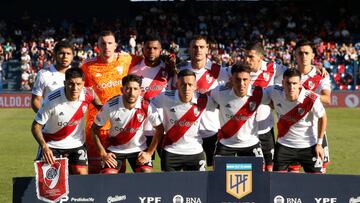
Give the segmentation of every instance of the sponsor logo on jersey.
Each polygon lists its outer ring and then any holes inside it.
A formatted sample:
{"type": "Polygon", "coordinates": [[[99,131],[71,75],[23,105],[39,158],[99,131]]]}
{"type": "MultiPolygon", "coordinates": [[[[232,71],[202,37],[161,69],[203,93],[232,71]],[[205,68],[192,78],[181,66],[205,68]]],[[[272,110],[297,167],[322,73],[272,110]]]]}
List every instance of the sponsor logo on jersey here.
{"type": "Polygon", "coordinates": [[[234,163],[227,163],[226,166],[226,192],[231,195],[238,199],[240,199],[251,193],[252,193],[252,164],[250,163],[244,163],[240,164],[234,163]]]}
{"type": "Polygon", "coordinates": [[[51,84],[53,85],[57,85],[57,82],[55,81],[51,84]]]}
{"type": "Polygon", "coordinates": [[[224,107],[231,108],[231,106],[232,105],[228,104],[224,107]]]}
{"type": "Polygon", "coordinates": [[[193,125],[197,125],[198,123],[198,121],[197,120],[193,122],[189,121],[181,120],[183,121],[177,122],[179,120],[170,119],[170,121],[169,119],[170,123],[174,124],[174,126],[185,126],[189,127],[193,125]]]}
{"type": "Polygon", "coordinates": [[[227,114],[225,114],[226,118],[232,119],[233,117],[233,119],[238,121],[241,120],[247,120],[252,116],[245,116],[241,114],[237,115],[227,114]]]}
{"type": "Polygon", "coordinates": [[[97,87],[99,89],[104,89],[113,87],[118,86],[119,86],[123,83],[122,82],[121,80],[113,81],[111,80],[105,83],[98,84],[97,87]]]}
{"type": "Polygon", "coordinates": [[[142,126],[138,128],[123,128],[115,127],[114,129],[117,131],[121,132],[125,132],[134,133],[135,131],[135,133],[143,128],[142,127],[142,126]]]}
{"type": "Polygon", "coordinates": [[[63,116],[65,114],[62,112],[60,112],[59,116],[63,116]]]}

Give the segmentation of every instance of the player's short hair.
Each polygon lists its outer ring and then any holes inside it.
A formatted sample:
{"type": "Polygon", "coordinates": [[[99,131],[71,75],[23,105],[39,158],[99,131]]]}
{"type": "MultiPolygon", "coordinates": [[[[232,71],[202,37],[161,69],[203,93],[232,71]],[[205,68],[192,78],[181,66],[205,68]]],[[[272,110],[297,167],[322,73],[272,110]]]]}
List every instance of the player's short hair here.
{"type": "Polygon", "coordinates": [[[295,68],[288,68],[283,74],[283,78],[288,77],[286,78],[295,77],[299,77],[301,80],[301,74],[299,70],[295,68]]]}
{"type": "Polygon", "coordinates": [[[60,50],[64,48],[68,48],[71,49],[72,53],[75,54],[75,52],[73,44],[71,43],[67,40],[63,40],[58,42],[55,44],[54,50],[54,53],[57,54],[60,50]]]}
{"type": "Polygon", "coordinates": [[[74,78],[82,78],[82,80],[85,80],[85,75],[81,68],[77,67],[72,67],[65,71],[65,80],[67,81],[74,78]]]}
{"type": "Polygon", "coordinates": [[[142,78],[139,76],[132,74],[128,74],[128,75],[122,78],[122,85],[124,86],[128,84],[130,82],[137,82],[139,85],[140,87],[142,84],[142,78]]]}
{"type": "Polygon", "coordinates": [[[116,38],[115,35],[115,33],[109,30],[105,30],[101,32],[100,32],[98,36],[98,38],[108,36],[114,36],[112,37],[116,38]]]}
{"type": "Polygon", "coordinates": [[[239,62],[240,63],[235,63],[231,68],[231,73],[232,75],[236,73],[240,73],[245,72],[250,74],[251,73],[251,69],[250,68],[247,64],[239,62]]]}
{"type": "Polygon", "coordinates": [[[161,40],[159,36],[157,35],[148,35],[146,36],[145,36],[144,40],[144,44],[148,43],[146,42],[154,41],[158,41],[160,44],[161,46],[161,40]]]}
{"type": "Polygon", "coordinates": [[[194,76],[196,79],[196,75],[192,70],[188,69],[184,69],[180,71],[177,75],[178,78],[181,78],[187,76],[194,76]]]}
{"type": "Polygon", "coordinates": [[[208,41],[206,37],[202,35],[197,35],[195,36],[194,36],[190,42],[190,44],[195,41],[202,40],[203,40],[207,43],[205,44],[208,44],[208,41]]]}
{"type": "Polygon", "coordinates": [[[263,56],[267,55],[266,54],[264,50],[263,46],[260,42],[256,41],[251,41],[253,42],[249,42],[248,45],[247,43],[244,49],[247,51],[255,50],[257,53],[263,56]]]}
{"type": "Polygon", "coordinates": [[[294,50],[296,50],[301,47],[303,46],[307,46],[311,47],[311,48],[314,53],[314,47],[313,49],[314,44],[310,41],[306,39],[301,39],[303,40],[299,40],[296,44],[294,50]]]}

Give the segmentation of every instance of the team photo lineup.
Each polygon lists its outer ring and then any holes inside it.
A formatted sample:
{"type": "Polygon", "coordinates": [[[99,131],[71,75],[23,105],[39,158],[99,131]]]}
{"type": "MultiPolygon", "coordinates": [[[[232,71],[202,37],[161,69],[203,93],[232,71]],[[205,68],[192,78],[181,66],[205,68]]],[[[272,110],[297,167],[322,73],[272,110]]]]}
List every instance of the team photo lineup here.
{"type": "Polygon", "coordinates": [[[108,174],[125,173],[128,163],[133,172],[153,172],[154,159],[160,159],[161,171],[203,171],[210,170],[216,156],[250,156],[263,158],[263,171],[320,173],[324,174],[330,161],[328,142],[326,134],[327,117],[324,106],[330,104],[331,83],[327,69],[313,65],[315,54],[312,42],[306,39],[299,39],[293,47],[294,66],[290,67],[277,63],[267,56],[262,41],[248,41],[242,48],[243,55],[224,65],[211,55],[207,38],[202,35],[196,35],[188,43],[189,60],[180,61],[176,54],[164,51],[161,38],[156,35],[143,36],[141,56],[126,52],[116,52],[118,45],[115,33],[107,29],[98,33],[98,42],[99,54],[79,64],[73,64],[74,47],[69,41],[63,40],[56,43],[54,49],[54,64],[39,71],[32,89],[31,105],[36,114],[30,130],[39,145],[36,160],[42,160],[53,165],[55,158],[68,157],[70,174],[108,174]]]}

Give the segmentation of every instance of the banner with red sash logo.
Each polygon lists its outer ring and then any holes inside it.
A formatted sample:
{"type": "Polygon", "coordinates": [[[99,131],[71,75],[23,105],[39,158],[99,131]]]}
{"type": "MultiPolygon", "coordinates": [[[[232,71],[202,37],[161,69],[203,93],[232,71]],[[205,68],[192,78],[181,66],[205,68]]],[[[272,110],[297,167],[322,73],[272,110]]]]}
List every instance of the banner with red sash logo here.
{"type": "Polygon", "coordinates": [[[222,67],[218,64],[214,63],[213,62],[210,70],[206,70],[199,80],[197,82],[197,86],[198,90],[200,93],[204,93],[208,91],[211,86],[217,79],[219,75],[221,68],[222,67]]]}
{"type": "Polygon", "coordinates": [[[177,142],[187,131],[200,116],[205,109],[208,101],[207,95],[203,94],[201,94],[197,100],[197,104],[193,104],[191,108],[177,121],[174,124],[166,133],[163,139],[162,147],[164,147],[173,143],[177,142]]]}
{"type": "Polygon", "coordinates": [[[168,80],[167,75],[165,68],[161,67],[159,71],[155,77],[150,84],[145,93],[143,97],[143,98],[148,100],[156,96],[161,93],[164,88],[166,88],[168,80]]]}
{"type": "Polygon", "coordinates": [[[69,192],[68,179],[68,158],[56,158],[54,164],[48,164],[43,161],[37,161],[34,163],[36,176],[36,190],[38,199],[48,202],[57,202],[63,197],[67,196],[69,192]]]}
{"type": "Polygon", "coordinates": [[[314,103],[318,96],[314,93],[312,92],[308,92],[311,94],[306,97],[305,98],[303,102],[297,105],[291,110],[285,114],[280,117],[277,124],[278,134],[278,138],[284,137],[292,126],[305,116],[312,108],[314,104],[314,103]]]}
{"type": "Polygon", "coordinates": [[[257,86],[262,87],[264,88],[268,86],[274,74],[275,70],[274,65],[275,67],[275,63],[274,62],[270,62],[268,63],[267,64],[267,70],[263,71],[257,78],[253,84],[253,86],[257,86]]]}
{"type": "Polygon", "coordinates": [[[128,123],[125,125],[124,130],[117,134],[116,136],[109,138],[109,143],[108,141],[107,146],[115,146],[125,144],[129,142],[135,135],[137,133],[137,129],[142,125],[147,116],[148,111],[149,103],[147,100],[143,100],[141,106],[142,107],[138,109],[137,108],[135,113],[128,123]]]}
{"type": "Polygon", "coordinates": [[[219,139],[226,139],[231,137],[237,133],[250,117],[254,114],[261,102],[263,96],[263,92],[261,87],[255,87],[253,91],[252,97],[251,95],[246,102],[238,111],[234,116],[223,125],[219,131],[218,136],[219,139]]]}
{"type": "Polygon", "coordinates": [[[306,89],[308,90],[315,91],[320,84],[320,83],[323,78],[321,75],[318,74],[313,77],[309,77],[305,82],[303,82],[302,86],[306,89]]]}

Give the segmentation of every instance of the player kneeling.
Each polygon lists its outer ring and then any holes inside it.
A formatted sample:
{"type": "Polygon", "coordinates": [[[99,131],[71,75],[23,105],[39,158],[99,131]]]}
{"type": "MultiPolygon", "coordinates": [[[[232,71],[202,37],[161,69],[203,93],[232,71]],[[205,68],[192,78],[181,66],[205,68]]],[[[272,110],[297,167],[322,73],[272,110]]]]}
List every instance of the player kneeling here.
{"type": "Polygon", "coordinates": [[[97,115],[91,130],[94,141],[99,151],[103,164],[101,173],[110,174],[119,173],[122,165],[125,164],[126,159],[128,160],[134,172],[152,172],[152,167],[151,154],[142,152],[147,149],[146,140],[145,136],[143,135],[145,119],[147,120],[155,127],[155,133],[162,133],[162,127],[159,115],[154,106],[140,96],[142,80],[139,76],[129,74],[121,80],[123,85],[122,89],[123,95],[116,96],[108,101],[99,112],[97,115]],[[111,125],[107,142],[105,148],[100,141],[98,134],[99,130],[109,119],[111,125]],[[150,155],[143,159],[138,159],[143,154],[150,155]]]}
{"type": "Polygon", "coordinates": [[[101,102],[91,88],[84,88],[84,74],[80,68],[70,68],[65,73],[65,79],[64,86],[49,93],[45,100],[43,105],[37,113],[32,125],[32,133],[42,150],[42,159],[46,162],[52,164],[55,162],[55,157],[66,157],[69,159],[70,171],[73,174],[88,174],[88,163],[86,147],[84,145],[85,140],[84,121],[84,116],[90,103],[93,103],[97,108],[101,108],[101,102]]]}

